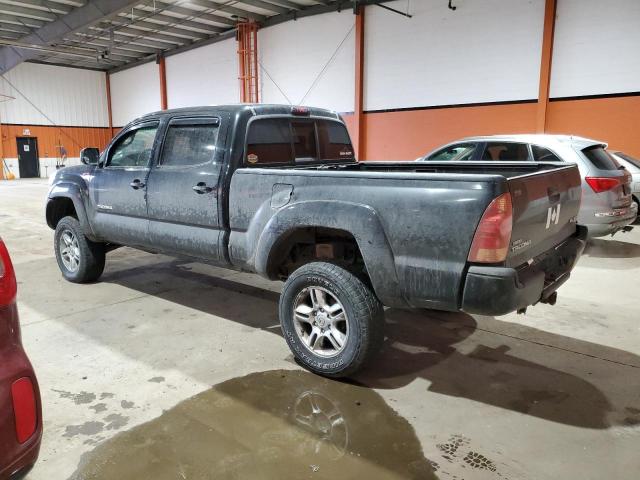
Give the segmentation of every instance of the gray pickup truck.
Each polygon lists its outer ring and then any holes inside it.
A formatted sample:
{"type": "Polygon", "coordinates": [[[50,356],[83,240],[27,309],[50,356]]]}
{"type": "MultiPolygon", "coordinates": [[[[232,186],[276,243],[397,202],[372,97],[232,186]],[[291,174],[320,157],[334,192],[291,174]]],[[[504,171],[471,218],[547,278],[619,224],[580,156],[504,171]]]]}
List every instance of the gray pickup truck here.
{"type": "Polygon", "coordinates": [[[106,252],[121,246],[192,257],[217,265],[285,281],[278,309],[284,337],[299,362],[316,373],[335,377],[353,374],[376,352],[383,340],[383,307],[424,308],[492,315],[524,310],[537,302],[555,303],[557,288],[566,280],[584,248],[586,231],[575,223],[581,199],[581,176],[574,165],[542,162],[486,162],[462,167],[438,162],[356,162],[347,130],[337,114],[321,109],[272,105],[239,105],[168,110],[145,115],[122,129],[100,155],[94,149],[83,152],[83,165],[58,170],[48,195],[45,220],[55,232],[55,254],[64,278],[73,282],[95,282],[103,272],[106,252]]]}

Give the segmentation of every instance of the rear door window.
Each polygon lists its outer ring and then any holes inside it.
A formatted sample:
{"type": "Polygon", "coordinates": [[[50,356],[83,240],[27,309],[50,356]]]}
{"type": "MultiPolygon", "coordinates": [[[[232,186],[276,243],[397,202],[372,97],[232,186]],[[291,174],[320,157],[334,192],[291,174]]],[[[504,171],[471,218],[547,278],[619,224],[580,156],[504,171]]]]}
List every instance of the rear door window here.
{"type": "Polygon", "coordinates": [[[448,146],[434,153],[426,159],[430,161],[457,161],[470,160],[476,148],[476,144],[472,143],[463,143],[448,146]]]}
{"type": "Polygon", "coordinates": [[[533,157],[535,161],[562,161],[558,156],[548,149],[537,145],[532,145],[532,149],[533,157]]]}
{"type": "Polygon", "coordinates": [[[482,160],[497,161],[529,161],[530,159],[527,145],[523,143],[507,142],[487,142],[482,158],[482,160]]]}
{"type": "Polygon", "coordinates": [[[346,127],[340,122],[331,120],[303,118],[266,118],[254,120],[249,126],[245,160],[248,165],[281,165],[345,160],[354,161],[354,154],[346,127]]]}
{"type": "Polygon", "coordinates": [[[600,145],[584,148],[582,152],[584,155],[595,168],[602,170],[617,170],[620,166],[606,150],[600,145]]]}
{"type": "Polygon", "coordinates": [[[219,122],[216,118],[204,119],[173,119],[169,125],[165,138],[160,162],[160,166],[181,167],[199,165],[207,163],[215,158],[219,122]]]}

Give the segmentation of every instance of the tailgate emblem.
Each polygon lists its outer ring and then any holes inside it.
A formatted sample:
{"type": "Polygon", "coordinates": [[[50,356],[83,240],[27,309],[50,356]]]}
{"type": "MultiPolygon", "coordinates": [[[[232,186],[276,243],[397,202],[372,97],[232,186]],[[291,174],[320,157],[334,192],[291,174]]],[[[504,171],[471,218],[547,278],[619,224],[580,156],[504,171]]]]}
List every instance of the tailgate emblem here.
{"type": "Polygon", "coordinates": [[[554,207],[549,207],[548,210],[546,225],[546,229],[549,229],[552,224],[556,225],[559,223],[561,204],[559,204],[554,207]]]}

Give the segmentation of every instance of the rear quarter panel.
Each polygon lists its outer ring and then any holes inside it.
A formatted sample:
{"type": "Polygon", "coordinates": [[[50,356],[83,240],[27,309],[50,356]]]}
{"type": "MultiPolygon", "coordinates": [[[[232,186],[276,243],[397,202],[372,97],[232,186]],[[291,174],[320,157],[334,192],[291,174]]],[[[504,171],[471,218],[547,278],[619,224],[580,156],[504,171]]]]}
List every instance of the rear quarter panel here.
{"type": "Polygon", "coordinates": [[[501,177],[493,175],[437,174],[313,171],[250,168],[237,170],[231,180],[229,209],[231,230],[229,244],[230,261],[236,266],[266,275],[264,259],[275,239],[297,228],[313,226],[326,226],[343,229],[353,234],[357,241],[377,295],[387,306],[406,306],[453,310],[458,308],[460,289],[469,249],[479,219],[492,198],[506,190],[506,181],[501,177]],[[282,204],[281,191],[289,185],[292,192],[286,204],[282,204]]]}

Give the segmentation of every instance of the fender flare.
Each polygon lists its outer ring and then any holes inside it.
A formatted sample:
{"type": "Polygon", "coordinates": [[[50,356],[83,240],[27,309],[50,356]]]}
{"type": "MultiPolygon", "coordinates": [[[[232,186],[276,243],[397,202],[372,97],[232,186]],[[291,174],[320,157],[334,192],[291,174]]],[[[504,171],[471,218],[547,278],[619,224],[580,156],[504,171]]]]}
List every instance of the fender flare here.
{"type": "Polygon", "coordinates": [[[393,252],[378,214],[374,209],[366,205],[341,201],[326,200],[322,201],[306,201],[289,204],[278,211],[267,223],[260,234],[256,245],[255,268],[256,272],[266,277],[269,275],[268,269],[274,247],[285,237],[299,229],[313,227],[321,227],[342,230],[353,235],[362,254],[367,271],[376,295],[387,306],[407,307],[408,303],[404,300],[396,272],[393,252]]]}
{"type": "Polygon", "coordinates": [[[53,186],[49,192],[46,209],[46,217],[47,223],[50,228],[55,229],[50,219],[50,211],[55,200],[61,198],[67,198],[71,200],[74,206],[79,222],[84,233],[91,239],[96,238],[89,221],[85,205],[88,200],[88,195],[85,189],[74,183],[70,182],[63,182],[53,186]]]}

